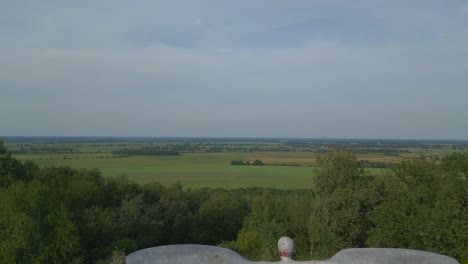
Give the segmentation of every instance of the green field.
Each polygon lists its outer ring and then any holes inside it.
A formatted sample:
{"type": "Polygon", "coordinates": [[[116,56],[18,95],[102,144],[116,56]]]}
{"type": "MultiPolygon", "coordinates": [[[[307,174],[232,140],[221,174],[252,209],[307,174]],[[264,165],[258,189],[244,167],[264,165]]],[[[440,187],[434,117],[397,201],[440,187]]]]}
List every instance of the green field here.
{"type": "MultiPolygon", "coordinates": [[[[311,188],[314,171],[314,167],[308,166],[236,166],[230,165],[230,161],[236,159],[247,159],[260,155],[255,153],[188,153],[177,156],[133,156],[122,158],[111,158],[111,154],[101,153],[94,153],[90,154],[18,154],[14,156],[21,160],[32,160],[40,166],[69,166],[73,168],[99,168],[105,177],[111,177],[124,175],[136,182],[142,184],[153,182],[159,182],[165,185],[169,185],[179,181],[187,188],[217,187],[230,188],[263,187],[268,187],[288,189],[311,188]]],[[[265,157],[269,154],[260,153],[265,157]]],[[[270,155],[276,157],[276,153],[270,155]]]]}
{"type": "MultiPolygon", "coordinates": [[[[231,189],[236,188],[259,187],[266,187],[286,189],[312,188],[312,179],[316,167],[311,166],[314,158],[312,153],[263,153],[185,153],[179,156],[133,156],[122,158],[111,158],[112,154],[104,153],[78,154],[18,154],[14,156],[21,160],[32,160],[40,166],[69,166],[73,168],[99,168],[105,177],[112,177],[124,175],[133,181],[142,184],[153,182],[158,182],[164,185],[170,185],[179,181],[187,188],[219,187],[231,189]],[[295,166],[281,166],[274,163],[264,166],[236,166],[230,165],[230,161],[236,159],[247,160],[258,157],[273,161],[278,161],[280,165],[284,161],[305,161],[310,160],[309,164],[296,163],[295,166]]],[[[368,169],[373,173],[380,173],[381,169],[368,169]]]]}
{"type": "MultiPolygon", "coordinates": [[[[177,141],[99,141],[63,142],[49,139],[45,140],[6,142],[7,147],[18,160],[31,160],[41,167],[52,166],[69,166],[73,168],[97,168],[107,177],[125,176],[137,183],[142,184],[154,182],[159,182],[166,186],[180,181],[185,188],[221,187],[226,188],[269,187],[287,189],[311,188],[318,158],[336,146],[325,143],[288,143],[281,140],[271,141],[177,141]],[[120,151],[138,150],[151,149],[161,151],[173,150],[181,155],[169,156],[138,154],[123,155],[120,151]],[[250,161],[261,160],[266,166],[241,166],[229,165],[234,160],[250,161]]],[[[422,158],[438,160],[442,157],[451,153],[464,151],[451,147],[456,145],[422,145],[412,146],[400,145],[379,147],[378,143],[374,146],[366,142],[356,148],[368,151],[356,154],[358,160],[364,160],[368,162],[391,164],[416,158],[422,158]],[[396,151],[405,150],[397,155],[385,155],[384,150],[389,148],[396,151]],[[380,148],[381,152],[371,151],[380,148]]],[[[378,169],[367,169],[369,173],[376,174],[384,173],[387,169],[378,169]]],[[[351,146],[344,143],[335,143],[344,148],[351,146]]]]}

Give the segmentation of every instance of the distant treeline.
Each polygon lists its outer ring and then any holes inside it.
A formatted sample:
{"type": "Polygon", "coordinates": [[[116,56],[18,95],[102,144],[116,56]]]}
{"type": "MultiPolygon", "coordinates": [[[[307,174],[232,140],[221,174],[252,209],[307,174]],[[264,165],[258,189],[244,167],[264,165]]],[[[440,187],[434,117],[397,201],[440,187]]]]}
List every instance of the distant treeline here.
{"type": "Polygon", "coordinates": [[[26,154],[31,153],[40,154],[38,153],[45,154],[43,153],[52,154],[67,154],[80,152],[78,150],[63,146],[58,146],[36,145],[30,145],[24,144],[20,146],[19,145],[19,149],[9,151],[13,154],[26,154]]]}
{"type": "MultiPolygon", "coordinates": [[[[400,154],[411,153],[410,148],[419,149],[441,149],[462,150],[468,148],[468,141],[393,141],[385,140],[381,141],[377,140],[312,140],[308,141],[292,140],[275,140],[241,141],[238,142],[233,139],[229,139],[225,141],[216,140],[204,142],[200,140],[186,141],[172,141],[168,139],[164,139],[144,142],[140,139],[135,139],[131,141],[140,144],[147,144],[143,149],[147,148],[152,149],[145,152],[152,153],[147,155],[169,155],[167,154],[157,154],[162,152],[196,153],[248,152],[312,152],[321,154],[325,154],[336,149],[344,149],[356,154],[382,154],[386,156],[393,156],[398,157],[400,154]]],[[[37,138],[38,142],[34,142],[32,138],[24,138],[25,141],[16,144],[16,148],[9,150],[14,154],[26,154],[30,153],[53,154],[92,153],[108,152],[112,150],[116,152],[124,152],[123,148],[127,148],[131,149],[129,142],[124,142],[110,141],[101,143],[100,138],[93,138],[88,142],[82,142],[78,140],[75,145],[53,140],[61,138],[37,138]],[[87,146],[92,148],[103,147],[103,148],[95,150],[86,149],[87,146]]],[[[20,138],[13,137],[11,142],[17,142],[20,138]]],[[[124,153],[120,155],[146,155],[144,154],[126,154],[124,153]]],[[[137,151],[143,153],[146,151],[137,151]]]]}
{"type": "Polygon", "coordinates": [[[181,154],[177,151],[167,150],[156,149],[152,148],[143,148],[139,149],[131,149],[113,150],[112,153],[113,154],[124,156],[137,155],[158,156],[176,156],[181,154]]]}
{"type": "Polygon", "coordinates": [[[233,165],[248,165],[261,166],[266,165],[262,162],[264,161],[259,160],[255,160],[251,163],[250,161],[234,160],[232,160],[230,164],[233,165]]]}

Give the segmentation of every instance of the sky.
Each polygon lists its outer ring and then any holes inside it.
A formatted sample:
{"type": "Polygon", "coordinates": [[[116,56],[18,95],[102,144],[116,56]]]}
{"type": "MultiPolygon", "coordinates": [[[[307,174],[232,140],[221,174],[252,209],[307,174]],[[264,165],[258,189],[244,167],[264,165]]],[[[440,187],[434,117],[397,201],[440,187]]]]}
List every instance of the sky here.
{"type": "Polygon", "coordinates": [[[159,1],[85,0],[79,1],[45,0],[1,0],[0,5],[0,136],[139,136],[162,137],[253,137],[346,138],[435,139],[468,139],[468,1],[462,0],[352,0],[235,0],[189,0],[159,1]]]}

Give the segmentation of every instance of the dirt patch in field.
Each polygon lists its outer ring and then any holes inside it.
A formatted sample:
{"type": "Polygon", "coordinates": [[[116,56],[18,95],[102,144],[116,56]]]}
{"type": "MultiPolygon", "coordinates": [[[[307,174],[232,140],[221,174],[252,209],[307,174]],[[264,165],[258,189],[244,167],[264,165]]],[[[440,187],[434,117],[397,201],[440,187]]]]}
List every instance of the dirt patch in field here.
{"type": "MultiPolygon", "coordinates": [[[[313,156],[313,154],[308,157],[297,153],[293,153],[278,155],[278,153],[274,153],[274,155],[268,154],[254,154],[247,157],[249,161],[262,160],[265,164],[270,165],[314,165],[318,163],[317,158],[313,156]]],[[[365,155],[357,155],[358,160],[364,160],[374,162],[378,162],[395,163],[403,161],[409,159],[406,157],[376,156],[369,155],[363,154],[365,155]]]]}
{"type": "Polygon", "coordinates": [[[383,162],[394,163],[402,161],[403,159],[399,157],[391,157],[379,156],[377,157],[358,157],[358,159],[363,160],[378,162],[383,162]]]}

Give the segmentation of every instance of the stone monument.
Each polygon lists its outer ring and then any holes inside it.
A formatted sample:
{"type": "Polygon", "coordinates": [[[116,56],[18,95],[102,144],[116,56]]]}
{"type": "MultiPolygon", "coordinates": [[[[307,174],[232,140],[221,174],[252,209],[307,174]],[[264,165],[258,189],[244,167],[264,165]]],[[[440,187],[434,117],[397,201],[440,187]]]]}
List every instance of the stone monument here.
{"type": "Polygon", "coordinates": [[[404,249],[382,248],[358,248],[341,250],[329,260],[321,261],[295,261],[291,259],[295,252],[294,247],[294,243],[289,237],[281,237],[278,242],[278,252],[281,260],[278,262],[257,262],[246,260],[238,254],[231,250],[214,246],[198,245],[174,245],[154,247],[137,251],[129,255],[126,260],[126,264],[256,264],[265,264],[269,263],[288,264],[302,263],[305,264],[460,264],[456,260],[450,257],[434,253],[424,251],[404,249]]]}

